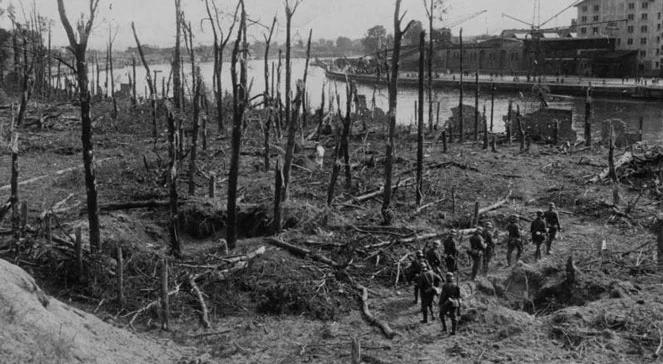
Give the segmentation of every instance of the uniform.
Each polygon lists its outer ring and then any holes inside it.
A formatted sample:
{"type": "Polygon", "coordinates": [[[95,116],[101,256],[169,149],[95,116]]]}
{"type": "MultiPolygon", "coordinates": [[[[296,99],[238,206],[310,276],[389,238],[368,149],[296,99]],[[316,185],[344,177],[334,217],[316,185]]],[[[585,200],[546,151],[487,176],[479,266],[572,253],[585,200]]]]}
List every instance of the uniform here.
{"type": "Polygon", "coordinates": [[[488,271],[490,262],[494,255],[495,247],[495,243],[493,239],[492,233],[486,229],[484,230],[482,235],[485,245],[485,250],[483,256],[483,274],[486,276],[488,271]]]}
{"type": "Polygon", "coordinates": [[[444,242],[444,246],[445,264],[448,272],[457,272],[457,263],[458,253],[456,241],[453,236],[448,236],[444,242]]]}
{"type": "Polygon", "coordinates": [[[511,267],[511,256],[514,250],[517,250],[516,257],[516,261],[520,260],[523,250],[522,236],[521,235],[519,226],[515,222],[511,222],[507,227],[508,234],[507,251],[507,265],[511,267]]]}
{"type": "Polygon", "coordinates": [[[470,245],[470,249],[468,253],[473,261],[471,278],[473,281],[476,277],[479,271],[486,246],[481,235],[477,232],[469,239],[470,245]]]}
{"type": "Polygon", "coordinates": [[[426,261],[427,259],[429,265],[434,272],[438,273],[438,274],[442,272],[442,257],[439,250],[437,246],[435,246],[431,248],[426,252],[426,261]]]}
{"type": "Polygon", "coordinates": [[[409,282],[414,282],[414,301],[415,305],[418,301],[419,293],[419,283],[418,281],[423,269],[423,265],[427,264],[423,257],[424,256],[419,256],[413,261],[412,261],[406,272],[406,277],[409,282]]]}
{"type": "Polygon", "coordinates": [[[432,306],[439,286],[441,282],[441,277],[428,268],[427,270],[420,275],[419,282],[419,290],[421,301],[421,311],[423,315],[422,323],[428,323],[428,312],[430,311],[431,315],[431,319],[434,319],[432,306]]]}
{"type": "Polygon", "coordinates": [[[453,282],[453,275],[447,277],[447,281],[443,286],[441,290],[439,305],[440,309],[440,315],[443,331],[447,331],[446,324],[446,319],[447,315],[451,319],[452,327],[451,335],[454,335],[457,327],[457,315],[460,310],[460,302],[461,296],[459,287],[453,282]]]}
{"type": "Polygon", "coordinates": [[[550,207],[552,208],[544,213],[544,220],[548,228],[548,234],[546,244],[546,253],[550,254],[552,243],[556,238],[557,232],[561,230],[560,221],[558,213],[554,211],[554,207],[550,207]]]}
{"type": "Polygon", "coordinates": [[[530,232],[531,230],[532,241],[536,246],[535,259],[538,260],[541,258],[541,245],[545,242],[547,234],[547,230],[546,225],[542,217],[543,213],[537,214],[537,218],[531,223],[531,227],[530,232]]]}

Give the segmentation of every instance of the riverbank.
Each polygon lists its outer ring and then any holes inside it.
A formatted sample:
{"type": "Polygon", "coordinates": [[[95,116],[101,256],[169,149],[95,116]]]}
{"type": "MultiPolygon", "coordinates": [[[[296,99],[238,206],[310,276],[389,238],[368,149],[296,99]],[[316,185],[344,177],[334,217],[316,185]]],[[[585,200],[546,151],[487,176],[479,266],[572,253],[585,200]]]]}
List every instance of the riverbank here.
{"type": "MultiPolygon", "coordinates": [[[[629,177],[619,188],[621,202],[613,203],[613,187],[607,183],[588,184],[589,177],[599,174],[607,165],[607,150],[600,146],[570,150],[538,144],[523,152],[515,145],[499,145],[494,153],[473,142],[450,144],[447,154],[432,134],[425,137],[423,206],[416,206],[413,182],[416,157],[416,136],[398,127],[394,175],[400,186],[394,193],[394,225],[381,227],[381,193],[384,168],[385,132],[383,124],[353,123],[350,142],[351,182],[339,181],[331,207],[326,204],[336,142],[332,134],[299,141],[291,179],[290,200],[285,209],[289,229],[274,237],[260,225],[272,218],[274,168],[265,169],[261,110],[249,112],[240,165],[240,216],[244,216],[237,250],[225,254],[219,243],[225,232],[226,175],[231,142],[210,126],[207,149],[199,152],[194,194],[188,194],[188,158],[179,165],[183,259],[170,261],[171,318],[169,331],[160,331],[158,310],[136,312],[158,299],[158,263],[167,251],[168,212],[157,203],[168,199],[163,177],[168,173],[166,133],[152,140],[149,106],[132,107],[127,100],[120,100],[120,117],[113,121],[108,100],[93,104],[96,157],[101,161],[97,167],[103,240],[109,251],[119,245],[126,253],[126,306],[117,305],[113,254],[105,253],[103,269],[95,270],[96,283],[76,281],[69,241],[76,227],[83,227],[85,242],[85,187],[81,171],[78,109],[67,100],[30,104],[27,121],[52,113],[44,129],[23,126],[20,142],[20,197],[29,205],[29,229],[19,254],[3,249],[2,257],[17,263],[33,275],[49,294],[94,314],[125,330],[136,330],[154,338],[174,340],[173,348],[192,348],[196,353],[188,358],[171,357],[172,362],[295,363],[349,363],[353,337],[361,344],[363,362],[395,363],[472,362],[641,362],[651,360],[659,344],[658,327],[663,327],[663,290],[655,263],[655,237],[650,231],[653,216],[662,209],[662,196],[653,189],[655,177],[629,177]],[[476,282],[469,281],[469,261],[463,253],[459,277],[464,297],[459,335],[452,337],[440,331],[439,320],[423,326],[410,289],[402,274],[411,253],[446,235],[450,228],[469,229],[476,203],[484,209],[506,198],[506,202],[481,214],[481,222],[491,221],[498,232],[496,254],[487,276],[476,282]],[[525,232],[533,215],[555,201],[561,214],[563,231],[551,255],[536,263],[529,243],[520,264],[506,267],[505,227],[509,216],[517,215],[525,232]],[[391,339],[365,321],[362,310],[360,285],[367,288],[369,311],[397,333],[391,339]],[[204,274],[198,284],[207,305],[211,327],[202,328],[200,302],[188,282],[188,277],[204,274]],[[50,243],[43,237],[41,213],[57,204],[53,211],[59,224],[50,243]],[[576,281],[557,291],[566,280],[568,258],[572,258],[576,281]],[[308,251],[305,255],[274,246],[274,239],[308,251]],[[314,161],[313,152],[319,143],[326,151],[321,168],[314,161]],[[208,197],[211,175],[217,175],[215,197],[208,197]],[[228,262],[236,262],[238,270],[225,272],[228,262]],[[263,251],[246,262],[247,254],[263,251]],[[155,203],[131,209],[140,202],[155,203]]],[[[270,142],[271,166],[281,156],[285,140],[276,138],[270,142]]],[[[0,179],[9,182],[9,168],[0,171],[0,179]]],[[[464,252],[469,245],[465,236],[458,247],[464,252]]],[[[312,122],[302,135],[311,135],[316,126],[312,122]]],[[[0,117],[9,120],[9,110],[3,110],[0,117]]],[[[159,130],[165,129],[165,121],[160,117],[159,130]]],[[[2,162],[10,164],[7,152],[2,162]]]]}
{"type": "MultiPolygon", "coordinates": [[[[663,100],[663,87],[657,85],[647,86],[630,83],[619,84],[601,79],[593,79],[573,77],[559,78],[549,77],[544,81],[527,81],[525,77],[491,77],[481,76],[478,83],[479,87],[484,90],[489,90],[493,86],[496,92],[531,92],[534,86],[544,87],[552,94],[571,96],[585,96],[589,87],[592,91],[592,96],[598,97],[622,99],[630,99],[646,101],[658,101],[663,100]]],[[[387,81],[385,77],[379,78],[374,74],[348,74],[340,72],[326,71],[327,78],[339,81],[351,80],[361,84],[369,85],[378,84],[386,85],[387,81]]],[[[460,76],[438,75],[433,80],[433,87],[441,89],[458,89],[460,85],[460,76]]],[[[418,87],[418,78],[406,75],[399,77],[399,86],[414,88],[418,87]]],[[[473,75],[464,79],[463,88],[469,90],[474,90],[477,84],[473,75]]]]}

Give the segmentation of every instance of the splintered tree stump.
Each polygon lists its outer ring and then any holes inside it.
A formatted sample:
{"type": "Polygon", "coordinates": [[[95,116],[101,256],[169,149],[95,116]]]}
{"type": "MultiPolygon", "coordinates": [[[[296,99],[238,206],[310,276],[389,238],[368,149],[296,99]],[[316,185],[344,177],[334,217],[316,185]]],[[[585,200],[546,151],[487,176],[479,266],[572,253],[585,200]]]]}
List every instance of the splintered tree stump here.
{"type": "Polygon", "coordinates": [[[75,248],[77,268],[78,275],[80,282],[84,281],[84,269],[83,260],[82,237],[82,231],[80,226],[75,228],[75,248]]]}
{"type": "Polygon", "coordinates": [[[208,197],[211,199],[214,199],[216,195],[216,175],[215,173],[211,173],[209,177],[208,197]]]}
{"type": "Polygon", "coordinates": [[[117,298],[120,308],[123,308],[125,304],[124,281],[124,264],[122,248],[118,245],[116,249],[117,268],[116,272],[117,282],[118,296],[117,298]]]}
{"type": "Polygon", "coordinates": [[[160,301],[161,305],[161,322],[163,330],[169,330],[169,302],[168,279],[168,265],[167,258],[163,258],[161,265],[161,297],[160,301]]]}

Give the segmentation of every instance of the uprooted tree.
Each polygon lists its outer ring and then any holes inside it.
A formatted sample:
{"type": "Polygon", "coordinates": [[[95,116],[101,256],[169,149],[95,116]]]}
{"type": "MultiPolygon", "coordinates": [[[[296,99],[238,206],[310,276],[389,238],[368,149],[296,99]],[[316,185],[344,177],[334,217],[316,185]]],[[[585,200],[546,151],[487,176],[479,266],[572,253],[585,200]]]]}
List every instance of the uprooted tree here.
{"type": "Polygon", "coordinates": [[[82,132],[81,136],[83,148],[83,159],[87,197],[87,208],[89,227],[90,248],[93,252],[100,250],[100,232],[95,169],[94,162],[94,153],[92,139],[92,122],[90,112],[91,97],[88,85],[88,69],[86,55],[88,40],[92,30],[99,3],[99,0],[89,0],[89,17],[86,22],[82,17],[78,22],[77,26],[78,36],[74,30],[66,14],[64,0],[57,0],[59,15],[66,32],[70,46],[68,48],[75,58],[74,70],[76,74],[78,86],[81,115],[81,124],[82,132]]]}

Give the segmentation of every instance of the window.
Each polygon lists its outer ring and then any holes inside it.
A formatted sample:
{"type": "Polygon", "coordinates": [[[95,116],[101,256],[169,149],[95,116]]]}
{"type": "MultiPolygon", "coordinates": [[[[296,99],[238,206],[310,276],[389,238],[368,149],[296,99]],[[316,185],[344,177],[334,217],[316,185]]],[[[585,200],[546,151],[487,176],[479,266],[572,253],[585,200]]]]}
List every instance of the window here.
{"type": "Polygon", "coordinates": [[[648,14],[646,13],[642,13],[641,15],[641,19],[644,20],[648,20],[648,14]]]}
{"type": "Polygon", "coordinates": [[[598,12],[600,9],[599,5],[594,5],[593,9],[594,9],[595,12],[598,12]]]}
{"type": "Polygon", "coordinates": [[[658,61],[655,63],[656,65],[657,70],[659,67],[659,62],[658,61]]]}
{"type": "Polygon", "coordinates": [[[583,12],[587,12],[588,11],[588,7],[586,6],[582,6],[582,10],[583,12]]]}
{"type": "Polygon", "coordinates": [[[659,11],[657,15],[659,20],[662,18],[662,13],[660,12],[659,11]]]}
{"type": "Polygon", "coordinates": [[[646,33],[648,32],[648,28],[647,25],[643,25],[642,27],[641,25],[641,31],[642,33],[646,33]]]}
{"type": "Polygon", "coordinates": [[[647,55],[647,54],[646,50],[641,50],[640,52],[640,56],[642,57],[646,57],[647,55]]]}
{"type": "Polygon", "coordinates": [[[634,31],[634,26],[630,25],[628,26],[627,27],[627,32],[629,33],[633,33],[634,31]]]}
{"type": "Polygon", "coordinates": [[[642,45],[646,45],[647,43],[647,38],[641,38],[640,40],[640,44],[642,45]]]}
{"type": "Polygon", "coordinates": [[[621,40],[619,37],[616,41],[617,46],[620,46],[621,44],[621,40]]]}
{"type": "Polygon", "coordinates": [[[593,16],[593,21],[597,22],[598,20],[599,22],[599,16],[593,16]]]}
{"type": "Polygon", "coordinates": [[[631,21],[634,20],[634,14],[628,14],[627,18],[631,21]]]}
{"type": "Polygon", "coordinates": [[[646,1],[645,0],[642,4],[642,9],[647,9],[648,7],[648,2],[646,1]]]}
{"type": "Polygon", "coordinates": [[[628,5],[628,9],[632,9],[631,10],[635,9],[635,3],[629,3],[628,5]]]}
{"type": "Polygon", "coordinates": [[[660,49],[657,48],[656,51],[656,52],[657,57],[660,53],[660,49]]]}
{"type": "Polygon", "coordinates": [[[661,30],[661,24],[659,24],[661,23],[657,24],[657,30],[661,30]]]}
{"type": "Polygon", "coordinates": [[[629,45],[633,45],[633,40],[634,39],[630,38],[627,40],[627,44],[629,45]]]}
{"type": "Polygon", "coordinates": [[[594,35],[600,34],[599,33],[599,28],[597,27],[593,27],[593,31],[592,29],[594,35]]]}
{"type": "Polygon", "coordinates": [[[587,16],[582,16],[581,19],[581,23],[586,23],[587,21],[587,16]]]}

